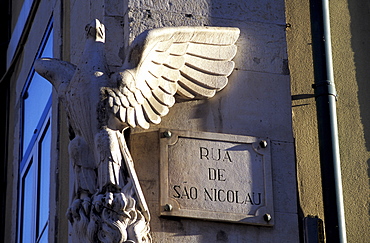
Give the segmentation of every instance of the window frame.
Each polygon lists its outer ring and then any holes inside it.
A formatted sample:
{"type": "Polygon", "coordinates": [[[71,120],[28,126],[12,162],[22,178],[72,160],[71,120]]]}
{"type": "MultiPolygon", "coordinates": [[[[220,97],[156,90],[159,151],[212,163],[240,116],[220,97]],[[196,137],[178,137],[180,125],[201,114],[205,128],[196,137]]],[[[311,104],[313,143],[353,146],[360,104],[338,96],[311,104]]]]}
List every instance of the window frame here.
{"type": "MultiPolygon", "coordinates": [[[[25,201],[23,197],[25,190],[24,182],[26,174],[32,169],[34,174],[33,185],[33,191],[36,195],[36,201],[32,201],[32,216],[33,222],[28,222],[35,226],[32,232],[32,239],[38,242],[41,236],[39,226],[39,217],[37,217],[40,203],[39,199],[40,193],[39,187],[40,181],[41,161],[40,150],[42,141],[49,129],[52,130],[52,109],[49,104],[49,108],[45,108],[45,110],[49,109],[41,128],[41,131],[34,144],[30,150],[28,156],[22,159],[25,160],[23,169],[20,168],[19,177],[19,193],[18,210],[19,218],[18,216],[17,237],[17,242],[22,242],[23,234],[23,216],[24,218],[23,209],[24,203],[25,201]]],[[[42,233],[45,229],[45,225],[41,231],[42,233]]]]}
{"type": "Polygon", "coordinates": [[[6,67],[9,68],[15,55],[22,38],[22,34],[24,33],[27,23],[31,17],[33,9],[35,9],[38,1],[30,0],[25,0],[18,15],[18,17],[10,38],[7,50],[6,67]]]}
{"type": "MultiPolygon", "coordinates": [[[[35,131],[32,135],[27,145],[24,147],[25,107],[25,99],[28,94],[27,93],[35,74],[35,71],[32,62],[32,65],[28,74],[20,95],[20,108],[19,113],[20,117],[19,136],[19,144],[18,149],[19,153],[18,170],[18,190],[17,211],[16,242],[22,242],[24,235],[23,221],[24,217],[24,204],[27,199],[25,197],[25,182],[27,173],[32,169],[34,174],[32,189],[35,195],[32,199],[31,211],[30,215],[32,215],[32,222],[26,222],[32,225],[31,236],[32,237],[31,242],[39,242],[45,234],[47,238],[49,232],[44,231],[50,229],[50,192],[51,188],[49,188],[49,199],[48,203],[49,207],[48,218],[45,224],[40,225],[40,210],[41,180],[40,176],[42,167],[41,164],[42,153],[41,155],[42,144],[47,133],[50,132],[50,141],[49,176],[49,183],[51,179],[52,157],[51,155],[53,134],[52,136],[52,103],[53,91],[52,89],[40,117],[37,123],[35,131]]],[[[54,37],[53,18],[51,17],[38,48],[33,62],[41,56],[48,42],[51,41],[52,45],[52,53],[54,49],[53,41],[54,37]]]]}

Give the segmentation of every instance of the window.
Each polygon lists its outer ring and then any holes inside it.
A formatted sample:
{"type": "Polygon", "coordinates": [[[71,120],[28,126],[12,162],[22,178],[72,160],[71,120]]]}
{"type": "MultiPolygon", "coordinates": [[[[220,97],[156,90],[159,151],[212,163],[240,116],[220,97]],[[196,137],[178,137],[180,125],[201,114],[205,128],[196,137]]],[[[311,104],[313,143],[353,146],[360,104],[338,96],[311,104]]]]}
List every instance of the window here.
{"type": "MultiPolygon", "coordinates": [[[[20,153],[22,157],[19,168],[19,204],[18,217],[18,242],[25,243],[44,242],[48,242],[49,202],[50,178],[51,122],[51,103],[52,85],[46,80],[40,76],[32,69],[22,93],[22,102],[21,111],[22,123],[20,153]]],[[[36,58],[42,57],[53,57],[53,33],[51,23],[36,58]]]]}
{"type": "Polygon", "coordinates": [[[11,63],[11,61],[14,56],[18,44],[27,21],[28,17],[29,17],[31,12],[32,6],[35,2],[32,0],[24,0],[23,3],[22,7],[18,16],[16,24],[13,31],[12,36],[10,40],[7,52],[7,66],[8,68],[11,63]]]}

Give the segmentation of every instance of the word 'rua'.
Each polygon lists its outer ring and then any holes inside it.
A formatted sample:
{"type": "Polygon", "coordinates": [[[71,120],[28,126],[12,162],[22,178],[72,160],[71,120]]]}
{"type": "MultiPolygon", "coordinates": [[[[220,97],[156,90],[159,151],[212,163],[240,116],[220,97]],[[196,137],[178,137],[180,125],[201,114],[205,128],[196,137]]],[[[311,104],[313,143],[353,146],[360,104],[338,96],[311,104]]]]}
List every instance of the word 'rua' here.
{"type": "Polygon", "coordinates": [[[97,19],[86,27],[86,43],[80,62],[76,65],[53,58],[41,58],[35,62],[35,70],[53,84],[66,111],[74,136],[69,145],[69,157],[74,170],[74,185],[73,199],[67,214],[73,228],[73,238],[79,242],[151,242],[149,227],[150,215],[134,169],[133,163],[122,132],[127,128],[139,126],[146,129],[152,124],[158,124],[177,100],[205,99],[213,97],[216,92],[224,88],[228,81],[228,77],[235,67],[232,60],[236,53],[235,43],[239,35],[239,30],[235,28],[207,27],[169,27],[145,31],[135,39],[131,45],[124,63],[118,72],[113,73],[109,71],[104,52],[105,28],[97,19]]]}

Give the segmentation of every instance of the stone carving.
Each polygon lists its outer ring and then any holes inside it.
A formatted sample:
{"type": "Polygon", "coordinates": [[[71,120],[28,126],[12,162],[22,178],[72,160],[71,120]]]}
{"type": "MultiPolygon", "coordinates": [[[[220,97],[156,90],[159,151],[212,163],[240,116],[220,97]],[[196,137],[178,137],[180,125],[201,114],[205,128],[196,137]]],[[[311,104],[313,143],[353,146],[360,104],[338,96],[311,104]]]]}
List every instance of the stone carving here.
{"type": "Polygon", "coordinates": [[[74,135],[69,145],[70,161],[74,169],[75,187],[72,201],[67,216],[73,227],[74,237],[81,242],[150,242],[149,226],[150,216],[123,133],[126,128],[139,126],[147,130],[151,124],[159,124],[162,117],[166,115],[177,99],[184,100],[210,98],[227,84],[229,76],[235,67],[232,59],[236,53],[235,43],[239,35],[239,30],[235,28],[207,27],[173,27],[150,30],[139,35],[131,45],[125,61],[120,71],[110,74],[104,54],[105,28],[97,19],[86,27],[86,44],[78,66],[57,59],[41,58],[35,62],[35,70],[52,83],[56,90],[60,100],[64,105],[74,135]]]}

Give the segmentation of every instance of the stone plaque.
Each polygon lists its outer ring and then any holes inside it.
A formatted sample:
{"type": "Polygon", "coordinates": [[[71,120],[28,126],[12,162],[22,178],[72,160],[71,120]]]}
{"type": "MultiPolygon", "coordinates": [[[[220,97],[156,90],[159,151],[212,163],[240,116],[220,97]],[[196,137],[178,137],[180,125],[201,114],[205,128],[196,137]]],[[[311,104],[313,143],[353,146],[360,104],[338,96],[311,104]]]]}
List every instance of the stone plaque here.
{"type": "Polygon", "coordinates": [[[212,220],[261,225],[272,226],[274,222],[272,192],[270,145],[269,139],[263,139],[255,137],[214,133],[167,130],[160,130],[160,144],[161,194],[160,198],[161,208],[161,215],[196,218],[212,220]]]}

